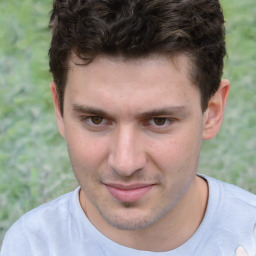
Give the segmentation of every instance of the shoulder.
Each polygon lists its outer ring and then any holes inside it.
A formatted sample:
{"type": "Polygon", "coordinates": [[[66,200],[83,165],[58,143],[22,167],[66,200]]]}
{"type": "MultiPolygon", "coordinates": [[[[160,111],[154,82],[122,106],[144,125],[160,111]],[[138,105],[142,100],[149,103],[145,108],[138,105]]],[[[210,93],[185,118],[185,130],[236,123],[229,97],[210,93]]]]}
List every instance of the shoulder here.
{"type": "Polygon", "coordinates": [[[242,231],[253,234],[253,230],[255,229],[256,225],[256,195],[234,185],[223,182],[220,182],[221,190],[221,202],[222,202],[221,206],[223,217],[226,217],[226,223],[232,222],[230,223],[235,227],[237,227],[236,231],[239,233],[242,231]]]}
{"type": "Polygon", "coordinates": [[[214,244],[218,246],[222,251],[229,252],[224,255],[230,255],[232,248],[232,255],[240,255],[234,253],[237,251],[242,250],[248,253],[243,255],[255,255],[256,249],[256,195],[234,185],[212,178],[206,177],[210,189],[209,200],[215,201],[216,207],[214,213],[214,220],[211,227],[212,233],[212,237],[215,241],[214,244]]]}
{"type": "Polygon", "coordinates": [[[217,200],[219,212],[220,210],[223,216],[230,215],[230,220],[243,217],[244,221],[250,220],[256,224],[256,195],[239,187],[216,179],[211,177],[206,177],[209,185],[209,200],[217,200]],[[248,217],[244,220],[245,215],[248,217]]]}
{"type": "MultiPolygon", "coordinates": [[[[70,218],[70,210],[72,202],[72,199],[78,191],[78,188],[74,191],[66,194],[59,197],[58,198],[29,211],[16,221],[7,232],[4,238],[1,255],[17,255],[14,253],[21,252],[25,252],[19,255],[32,255],[35,253],[31,247],[31,240],[33,240],[33,245],[39,244],[47,244],[48,240],[56,233],[56,227],[61,227],[65,228],[61,223],[70,218]],[[29,252],[33,252],[32,254],[29,252]]],[[[46,248],[42,249],[42,251],[48,249],[46,248]]]]}
{"type": "Polygon", "coordinates": [[[219,187],[221,200],[222,199],[224,201],[225,205],[231,207],[232,205],[235,207],[245,208],[250,209],[254,211],[256,210],[256,195],[239,187],[235,185],[231,184],[218,180],[214,178],[209,178],[208,182],[213,183],[214,183],[219,187]]]}
{"type": "Polygon", "coordinates": [[[72,197],[76,191],[75,189],[75,191],[65,194],[47,203],[41,205],[36,208],[33,209],[24,214],[18,221],[19,222],[24,226],[31,227],[36,227],[39,225],[44,226],[46,222],[47,223],[55,222],[60,220],[64,218],[69,214],[69,210],[72,199],[72,197]]]}

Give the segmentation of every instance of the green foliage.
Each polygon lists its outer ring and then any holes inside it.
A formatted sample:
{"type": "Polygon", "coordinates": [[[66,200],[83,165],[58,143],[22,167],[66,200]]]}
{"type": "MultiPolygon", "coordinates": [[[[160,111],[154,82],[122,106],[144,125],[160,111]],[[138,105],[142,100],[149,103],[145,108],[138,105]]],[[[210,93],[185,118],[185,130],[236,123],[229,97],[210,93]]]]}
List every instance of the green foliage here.
{"type": "Polygon", "coordinates": [[[220,132],[213,140],[204,142],[203,144],[200,165],[202,172],[234,184],[256,193],[256,135],[255,131],[256,125],[256,53],[256,6],[253,0],[237,1],[223,0],[222,3],[226,20],[226,25],[228,58],[226,59],[224,77],[229,79],[231,83],[231,90],[226,110],[224,122],[220,132]]]}
{"type": "MultiPolygon", "coordinates": [[[[0,2],[1,15],[0,20],[0,121],[0,218],[0,242],[4,233],[14,220],[28,210],[74,188],[76,183],[71,170],[65,144],[59,135],[57,131],[49,87],[51,77],[48,71],[48,51],[50,39],[48,28],[49,12],[51,8],[52,0],[9,0],[0,2]]],[[[256,88],[255,84],[256,56],[256,21],[254,0],[237,1],[233,0],[222,0],[227,22],[227,43],[229,57],[226,61],[225,76],[231,81],[231,92],[223,127],[216,138],[203,144],[199,171],[236,184],[255,193],[256,173],[256,159],[255,155],[256,143],[255,129],[256,125],[256,88]]]]}
{"type": "Polygon", "coordinates": [[[0,1],[0,8],[2,12],[0,18],[0,23],[5,25],[1,26],[0,37],[0,138],[0,173],[1,177],[0,184],[0,241],[6,230],[14,220],[28,210],[69,190],[75,186],[74,178],[70,169],[66,147],[57,131],[49,87],[51,78],[48,68],[48,59],[47,55],[50,41],[50,34],[48,28],[49,12],[51,8],[51,0],[45,1],[25,0],[21,1],[13,0],[11,1],[0,1]]]}

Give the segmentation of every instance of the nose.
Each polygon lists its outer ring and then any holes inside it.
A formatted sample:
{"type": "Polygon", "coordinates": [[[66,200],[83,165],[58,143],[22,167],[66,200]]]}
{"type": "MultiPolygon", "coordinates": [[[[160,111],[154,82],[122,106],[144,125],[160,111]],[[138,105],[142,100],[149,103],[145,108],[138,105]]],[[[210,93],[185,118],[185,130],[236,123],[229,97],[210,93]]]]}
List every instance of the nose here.
{"type": "Polygon", "coordinates": [[[128,177],[137,172],[141,170],[145,167],[147,161],[146,154],[143,149],[143,143],[140,138],[140,136],[136,130],[137,129],[132,127],[126,126],[128,127],[120,127],[115,133],[112,138],[111,148],[110,153],[108,159],[108,163],[111,167],[119,176],[128,177]]]}

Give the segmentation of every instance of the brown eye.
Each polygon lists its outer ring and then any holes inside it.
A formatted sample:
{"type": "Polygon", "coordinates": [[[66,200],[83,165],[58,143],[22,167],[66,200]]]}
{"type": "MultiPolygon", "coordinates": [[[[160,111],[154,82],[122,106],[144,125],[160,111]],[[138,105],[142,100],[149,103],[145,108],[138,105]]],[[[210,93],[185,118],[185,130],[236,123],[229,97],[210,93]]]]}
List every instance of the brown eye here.
{"type": "Polygon", "coordinates": [[[103,118],[98,116],[94,116],[90,117],[91,124],[92,123],[96,125],[98,125],[102,123],[103,122],[103,118]]]}
{"type": "Polygon", "coordinates": [[[158,126],[161,126],[165,124],[166,122],[166,118],[154,118],[153,121],[154,119],[154,124],[158,126]]]}

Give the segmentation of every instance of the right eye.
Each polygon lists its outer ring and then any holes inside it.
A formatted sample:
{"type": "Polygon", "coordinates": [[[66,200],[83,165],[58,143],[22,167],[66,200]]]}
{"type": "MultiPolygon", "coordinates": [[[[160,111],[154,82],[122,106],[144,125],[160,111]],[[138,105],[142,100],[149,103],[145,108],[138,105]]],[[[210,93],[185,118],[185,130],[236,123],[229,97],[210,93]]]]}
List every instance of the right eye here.
{"type": "Polygon", "coordinates": [[[85,115],[87,116],[82,116],[81,115],[80,120],[82,123],[83,127],[91,131],[96,131],[94,132],[101,131],[108,129],[113,123],[110,119],[102,117],[103,116],[93,116],[85,115]]]}

